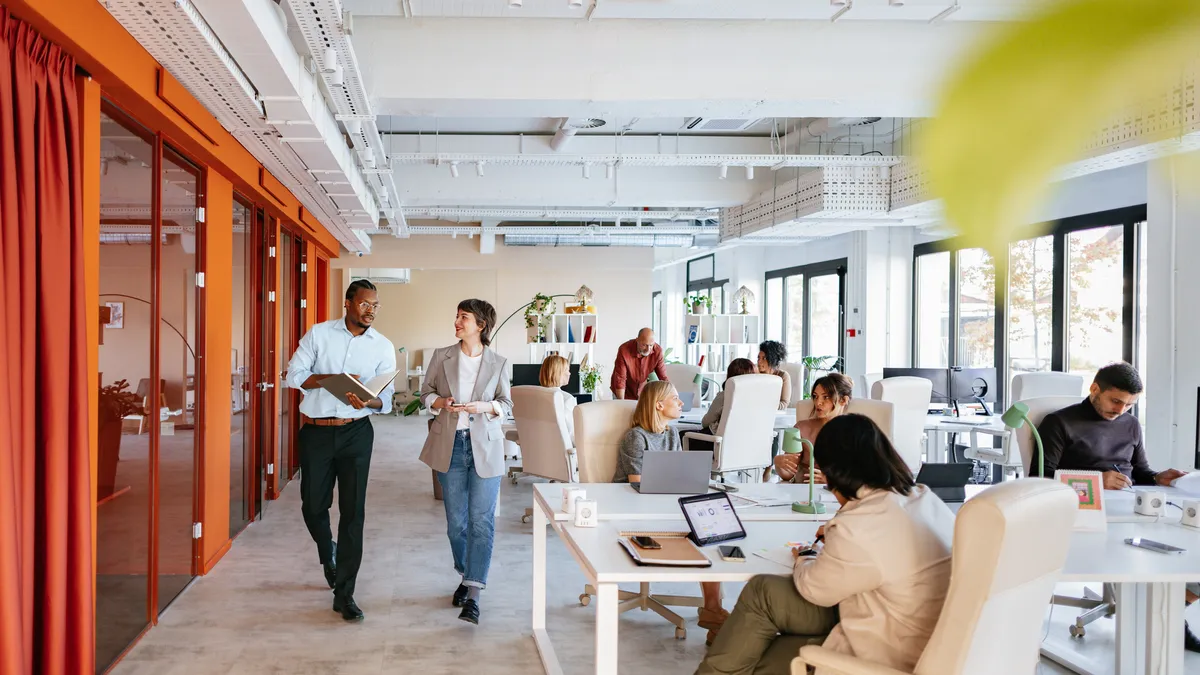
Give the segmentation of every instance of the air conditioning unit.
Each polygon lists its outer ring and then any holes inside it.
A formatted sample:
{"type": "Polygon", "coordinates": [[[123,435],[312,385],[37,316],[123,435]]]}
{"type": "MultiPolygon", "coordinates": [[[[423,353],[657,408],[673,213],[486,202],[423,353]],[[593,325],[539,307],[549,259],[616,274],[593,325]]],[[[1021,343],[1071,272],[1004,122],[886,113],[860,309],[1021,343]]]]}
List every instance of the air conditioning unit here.
{"type": "Polygon", "coordinates": [[[370,281],[375,284],[406,284],[411,282],[411,270],[407,268],[351,268],[349,271],[351,281],[359,279],[365,279],[370,281]]]}
{"type": "Polygon", "coordinates": [[[694,131],[741,131],[746,129],[758,122],[758,118],[745,119],[739,118],[712,118],[694,117],[686,120],[683,129],[694,131]]]}

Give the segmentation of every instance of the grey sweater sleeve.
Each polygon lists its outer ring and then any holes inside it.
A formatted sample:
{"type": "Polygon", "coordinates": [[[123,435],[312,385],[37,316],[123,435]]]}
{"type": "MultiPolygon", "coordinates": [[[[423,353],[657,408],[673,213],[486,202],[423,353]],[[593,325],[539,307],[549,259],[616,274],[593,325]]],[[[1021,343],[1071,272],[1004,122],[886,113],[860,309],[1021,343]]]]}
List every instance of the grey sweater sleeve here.
{"type": "Polygon", "coordinates": [[[711,403],[709,408],[703,417],[701,423],[705,432],[711,433],[715,433],[721,419],[723,408],[723,399],[724,391],[718,393],[711,403]]]}
{"type": "Polygon", "coordinates": [[[614,475],[613,482],[628,482],[630,475],[640,475],[641,471],[643,455],[649,449],[647,434],[640,427],[633,427],[625,432],[619,445],[616,470],[614,475]]]}

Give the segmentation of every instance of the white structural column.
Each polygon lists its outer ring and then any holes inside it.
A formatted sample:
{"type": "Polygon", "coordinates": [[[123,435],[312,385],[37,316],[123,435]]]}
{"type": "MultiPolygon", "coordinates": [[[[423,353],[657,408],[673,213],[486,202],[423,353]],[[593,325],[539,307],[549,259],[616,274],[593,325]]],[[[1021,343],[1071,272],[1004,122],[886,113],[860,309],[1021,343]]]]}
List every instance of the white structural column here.
{"type": "Polygon", "coordinates": [[[1156,469],[1174,467],[1186,470],[1195,468],[1197,431],[1197,385],[1200,381],[1200,350],[1195,349],[1196,335],[1200,334],[1200,313],[1195,311],[1195,299],[1200,292],[1200,266],[1195,263],[1195,255],[1200,249],[1200,193],[1200,152],[1152,162],[1148,174],[1147,335],[1147,356],[1143,374],[1147,385],[1146,451],[1151,466],[1156,469]]]}
{"type": "Polygon", "coordinates": [[[907,366],[911,358],[911,296],[913,227],[884,227],[847,234],[851,242],[847,264],[845,317],[846,339],[846,373],[857,379],[868,373],[880,372],[884,367],[907,366]]]}

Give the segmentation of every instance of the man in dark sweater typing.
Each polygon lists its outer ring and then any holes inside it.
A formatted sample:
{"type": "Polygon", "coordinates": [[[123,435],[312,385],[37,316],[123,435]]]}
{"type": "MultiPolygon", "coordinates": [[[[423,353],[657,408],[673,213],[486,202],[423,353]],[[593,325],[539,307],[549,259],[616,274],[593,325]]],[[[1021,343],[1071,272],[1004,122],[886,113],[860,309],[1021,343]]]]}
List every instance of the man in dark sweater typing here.
{"type": "MultiPolygon", "coordinates": [[[[1091,385],[1088,398],[1079,403],[1047,415],[1037,427],[1043,443],[1046,476],[1052,477],[1056,469],[1075,470],[1091,470],[1103,472],[1104,489],[1117,490],[1133,485],[1156,485],[1165,486],[1186,473],[1172,468],[1157,473],[1151,469],[1145,455],[1141,425],[1137,419],[1126,413],[1135,405],[1143,390],[1143,385],[1137,370],[1127,363],[1115,363],[1099,369],[1091,385]]],[[[1037,463],[1031,463],[1029,476],[1039,476],[1037,463]]]]}
{"type": "MultiPolygon", "coordinates": [[[[1167,486],[1186,473],[1172,468],[1158,472],[1152,470],[1146,458],[1140,421],[1126,413],[1135,405],[1143,390],[1143,384],[1137,370],[1127,363],[1115,363],[1098,370],[1090,389],[1088,399],[1047,415],[1037,428],[1043,443],[1046,476],[1052,476],[1057,469],[1102,471],[1105,490],[1119,490],[1134,485],[1167,486]]],[[[1184,623],[1185,649],[1200,652],[1200,641],[1184,623]]],[[[1195,602],[1200,591],[1200,584],[1188,583],[1186,604],[1195,602]]],[[[1031,463],[1029,476],[1039,475],[1036,461],[1031,463]]]]}

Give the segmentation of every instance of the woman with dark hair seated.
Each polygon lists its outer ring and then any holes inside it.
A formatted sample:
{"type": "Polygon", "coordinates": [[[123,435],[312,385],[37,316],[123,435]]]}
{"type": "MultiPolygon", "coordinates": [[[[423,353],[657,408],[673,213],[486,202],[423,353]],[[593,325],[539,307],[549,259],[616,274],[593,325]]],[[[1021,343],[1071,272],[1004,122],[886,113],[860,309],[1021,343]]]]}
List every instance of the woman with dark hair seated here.
{"type": "Polygon", "coordinates": [[[846,413],[827,422],[816,440],[814,456],[841,508],[819,531],[815,548],[798,551],[792,577],[763,575],[751,578],[696,673],[703,674],[752,674],[778,634],[810,636],[827,647],[890,668],[911,672],[923,651],[939,617],[950,581],[950,559],[954,517],[948,507],[925,487],[916,485],[912,474],[881,430],[866,416],[846,413]]]}
{"type": "Polygon", "coordinates": [[[780,377],[783,381],[778,409],[782,410],[787,409],[790,403],[792,382],[791,384],[789,372],[780,368],[781,364],[786,361],[788,353],[786,346],[777,341],[768,340],[761,343],[757,359],[757,371],[761,374],[771,374],[780,377]]]}

